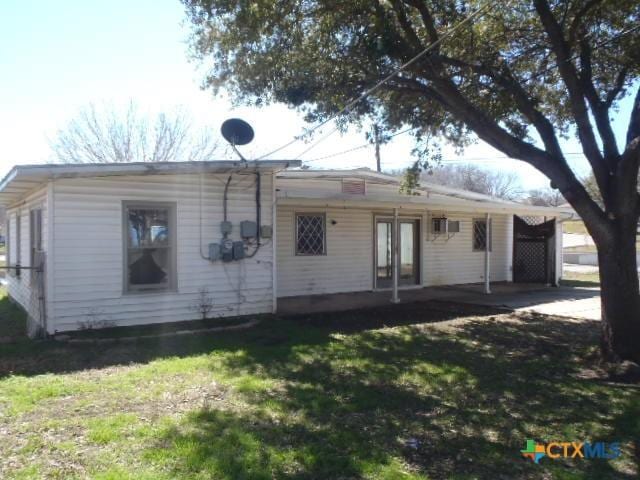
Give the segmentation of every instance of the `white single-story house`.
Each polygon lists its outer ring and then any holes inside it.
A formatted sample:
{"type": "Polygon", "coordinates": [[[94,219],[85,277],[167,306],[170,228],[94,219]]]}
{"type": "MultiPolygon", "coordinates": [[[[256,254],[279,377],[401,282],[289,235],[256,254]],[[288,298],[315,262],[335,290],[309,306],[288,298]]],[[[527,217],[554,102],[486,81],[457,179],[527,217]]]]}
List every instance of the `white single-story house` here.
{"type": "Polygon", "coordinates": [[[138,325],[198,319],[200,302],[210,300],[210,316],[230,316],[277,312],[278,298],[344,292],[387,290],[394,301],[404,289],[482,282],[489,293],[491,282],[526,282],[557,283],[562,270],[562,245],[561,222],[572,215],[568,209],[536,207],[427,183],[409,195],[399,193],[398,178],[368,170],[301,170],[299,161],[262,161],[255,162],[229,161],[103,164],[26,165],[14,167],[0,184],[0,205],[7,207],[7,286],[10,297],[27,311],[32,332],[50,334],[93,327],[138,325]]]}

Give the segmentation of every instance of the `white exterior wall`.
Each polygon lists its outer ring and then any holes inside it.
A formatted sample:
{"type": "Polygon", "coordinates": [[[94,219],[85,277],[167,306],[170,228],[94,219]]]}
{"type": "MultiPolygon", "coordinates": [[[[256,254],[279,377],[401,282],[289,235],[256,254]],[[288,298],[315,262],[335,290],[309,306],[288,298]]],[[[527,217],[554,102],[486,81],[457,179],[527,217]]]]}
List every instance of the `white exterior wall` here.
{"type": "MultiPolygon", "coordinates": [[[[30,210],[42,208],[42,249],[48,253],[47,245],[48,227],[47,217],[48,217],[47,191],[46,186],[36,190],[26,197],[22,202],[7,209],[7,222],[9,227],[8,250],[8,257],[11,265],[15,265],[17,261],[17,222],[20,221],[20,265],[24,267],[31,267],[30,222],[30,210]]],[[[41,319],[40,292],[36,287],[37,282],[35,273],[28,269],[22,269],[19,277],[15,275],[15,270],[7,270],[5,278],[7,279],[7,290],[10,297],[24,308],[29,318],[29,329],[32,330],[34,326],[40,325],[41,319]]]]}
{"type": "MultiPolygon", "coordinates": [[[[371,290],[374,288],[373,269],[374,215],[391,216],[393,211],[340,208],[277,206],[277,259],[278,267],[277,280],[279,297],[371,290]],[[295,213],[326,213],[326,256],[295,256],[295,217],[295,213]]],[[[401,215],[421,218],[422,226],[422,270],[421,285],[427,286],[484,282],[484,252],[473,252],[472,247],[472,218],[484,218],[480,215],[447,213],[448,219],[461,221],[461,231],[447,239],[446,235],[435,238],[430,234],[429,222],[430,216],[426,212],[402,210],[401,215]]],[[[512,265],[513,221],[510,215],[492,215],[493,235],[493,249],[491,255],[491,281],[510,281],[512,277],[512,265]]]]}
{"type": "Polygon", "coordinates": [[[319,208],[310,207],[300,208],[279,206],[277,210],[277,275],[278,293],[280,297],[367,290],[372,288],[373,270],[373,259],[372,213],[367,210],[319,208]],[[295,256],[295,212],[304,213],[326,213],[326,255],[316,256],[295,256]]]}
{"type": "MultiPolygon", "coordinates": [[[[212,315],[228,316],[271,312],[273,304],[273,250],[268,239],[254,258],[227,263],[207,261],[200,256],[200,175],[150,175],[144,176],[61,179],[54,180],[51,194],[55,207],[52,220],[54,227],[51,240],[53,244],[53,273],[50,284],[49,332],[79,329],[81,322],[104,322],[121,326],[191,320],[200,316],[192,308],[197,304],[199,289],[208,288],[215,305],[212,315]],[[124,293],[123,201],[176,203],[176,224],[177,291],[146,293],[124,293]]],[[[219,225],[223,218],[223,190],[228,174],[207,174],[203,177],[202,252],[207,255],[208,243],[221,241],[219,225]]],[[[228,213],[234,229],[230,237],[239,241],[239,221],[256,219],[255,190],[255,174],[236,175],[229,188],[228,213]]],[[[271,173],[262,173],[261,225],[272,225],[273,186],[271,173]]]]}
{"type": "MultiPolygon", "coordinates": [[[[426,226],[424,269],[426,286],[474,283],[484,282],[484,251],[473,251],[473,219],[479,219],[484,220],[484,214],[479,214],[438,212],[435,216],[439,216],[444,213],[449,220],[460,221],[460,232],[455,234],[434,236],[429,230],[430,225],[426,226]]],[[[513,220],[511,216],[492,214],[491,219],[493,236],[490,257],[490,281],[510,281],[512,277],[513,220]]]]}

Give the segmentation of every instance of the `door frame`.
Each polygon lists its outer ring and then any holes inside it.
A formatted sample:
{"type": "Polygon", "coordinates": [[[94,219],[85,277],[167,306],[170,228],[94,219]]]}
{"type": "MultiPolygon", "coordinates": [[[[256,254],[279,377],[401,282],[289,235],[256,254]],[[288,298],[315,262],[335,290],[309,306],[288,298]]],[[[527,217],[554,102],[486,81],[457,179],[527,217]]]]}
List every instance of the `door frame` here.
{"type": "MultiPolygon", "coordinates": [[[[415,253],[417,265],[416,266],[416,282],[409,284],[398,284],[398,289],[413,289],[422,287],[424,275],[423,268],[424,259],[423,242],[424,216],[419,214],[406,214],[398,216],[398,223],[405,221],[413,221],[417,226],[417,231],[415,240],[417,244],[415,253]]],[[[393,213],[373,213],[372,246],[373,251],[372,278],[373,291],[389,291],[394,287],[378,287],[377,268],[378,255],[377,240],[377,225],[379,221],[390,221],[392,224],[392,252],[394,243],[398,241],[399,232],[396,232],[393,228],[393,222],[394,218],[393,213]]],[[[392,266],[395,262],[395,255],[392,255],[392,266]]]]}

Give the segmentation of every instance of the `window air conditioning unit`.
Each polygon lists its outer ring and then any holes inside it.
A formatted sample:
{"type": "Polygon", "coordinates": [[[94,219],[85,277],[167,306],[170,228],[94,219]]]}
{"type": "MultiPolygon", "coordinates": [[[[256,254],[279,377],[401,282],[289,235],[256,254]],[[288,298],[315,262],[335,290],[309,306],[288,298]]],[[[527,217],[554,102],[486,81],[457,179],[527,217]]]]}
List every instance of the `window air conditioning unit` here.
{"type": "Polygon", "coordinates": [[[432,218],[432,233],[435,234],[443,234],[447,233],[447,222],[448,224],[447,218],[443,217],[441,218],[432,218]]]}
{"type": "Polygon", "coordinates": [[[460,221],[449,220],[445,217],[440,217],[436,218],[432,218],[432,233],[435,235],[449,235],[461,232],[460,231],[460,221]]]}

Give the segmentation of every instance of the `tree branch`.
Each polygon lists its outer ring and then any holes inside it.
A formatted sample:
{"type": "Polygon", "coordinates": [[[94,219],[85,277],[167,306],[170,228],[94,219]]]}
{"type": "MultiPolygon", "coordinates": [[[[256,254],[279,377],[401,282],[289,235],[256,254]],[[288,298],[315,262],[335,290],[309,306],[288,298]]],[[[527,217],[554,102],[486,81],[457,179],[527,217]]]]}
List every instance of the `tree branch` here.
{"type": "Polygon", "coordinates": [[[626,143],[627,145],[631,144],[634,140],[640,137],[640,87],[639,87],[635,97],[634,102],[631,113],[630,118],[629,124],[626,137],[626,143]]]}
{"type": "Polygon", "coordinates": [[[604,102],[608,109],[613,103],[624,87],[628,71],[627,67],[623,67],[619,72],[614,83],[614,87],[607,93],[606,98],[604,102]]]}
{"type": "Polygon", "coordinates": [[[405,3],[417,9],[420,14],[422,20],[430,40],[432,43],[437,41],[439,39],[439,35],[437,29],[435,25],[435,21],[425,1],[419,0],[404,0],[404,4],[405,3]]]}
{"type": "Polygon", "coordinates": [[[588,42],[583,39],[580,43],[580,47],[581,71],[580,78],[586,97],[588,101],[597,126],[600,137],[602,141],[605,159],[609,164],[609,168],[613,170],[619,159],[619,151],[613,130],[609,118],[609,106],[601,100],[593,84],[592,66],[591,59],[591,48],[588,42]]]}
{"type": "Polygon", "coordinates": [[[573,115],[576,120],[577,131],[586,157],[593,169],[596,180],[606,203],[608,197],[610,172],[605,163],[597,143],[589,118],[588,110],[584,98],[584,93],[582,85],[571,59],[571,53],[562,31],[555,19],[546,0],[534,0],[534,4],[556,57],[559,72],[567,88],[573,115]]]}
{"type": "Polygon", "coordinates": [[[400,0],[392,0],[391,4],[395,13],[399,23],[406,37],[407,36],[410,43],[413,46],[414,50],[420,50],[425,49],[416,33],[410,21],[407,17],[403,4],[400,0]]]}

